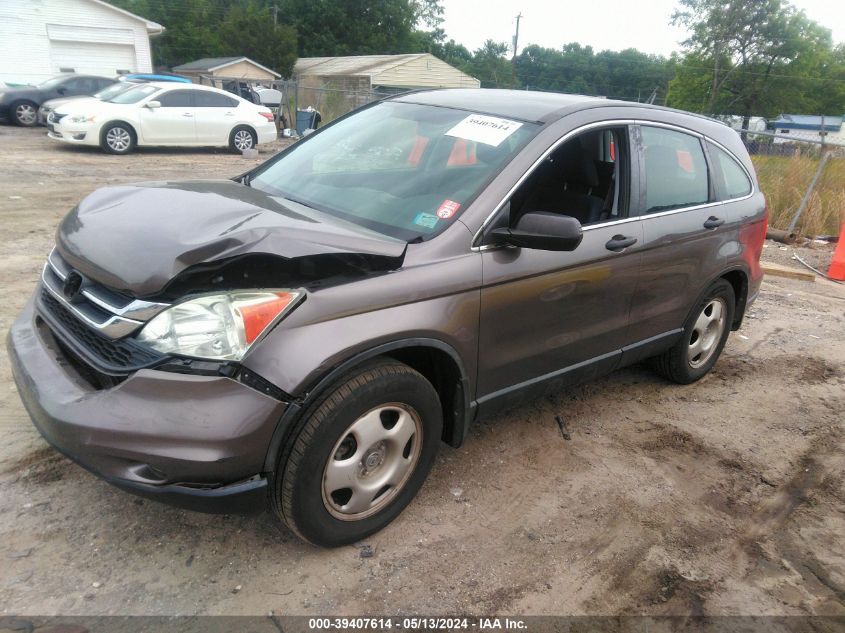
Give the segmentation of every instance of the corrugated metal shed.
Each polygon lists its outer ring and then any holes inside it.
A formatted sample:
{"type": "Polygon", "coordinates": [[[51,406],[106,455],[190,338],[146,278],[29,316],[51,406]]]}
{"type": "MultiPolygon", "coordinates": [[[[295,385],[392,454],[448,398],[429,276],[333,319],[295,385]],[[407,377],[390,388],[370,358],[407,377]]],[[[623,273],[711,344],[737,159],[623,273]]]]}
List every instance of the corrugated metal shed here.
{"type": "Polygon", "coordinates": [[[406,88],[449,87],[475,88],[480,86],[480,81],[428,53],[419,54],[300,58],[294,68],[294,76],[301,77],[339,78],[346,77],[370,77],[370,87],[406,88]]]}

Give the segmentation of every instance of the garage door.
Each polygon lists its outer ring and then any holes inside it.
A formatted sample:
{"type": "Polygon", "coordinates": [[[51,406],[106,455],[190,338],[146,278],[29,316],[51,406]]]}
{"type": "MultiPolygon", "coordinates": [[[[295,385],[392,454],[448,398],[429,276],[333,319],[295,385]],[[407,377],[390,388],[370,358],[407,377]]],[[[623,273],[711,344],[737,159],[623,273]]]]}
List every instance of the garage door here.
{"type": "Polygon", "coordinates": [[[110,77],[114,76],[121,72],[136,72],[136,56],[134,46],[125,44],[81,42],[73,41],[60,41],[50,40],[52,71],[56,73],[65,72],[73,72],[100,75],[110,77]]]}

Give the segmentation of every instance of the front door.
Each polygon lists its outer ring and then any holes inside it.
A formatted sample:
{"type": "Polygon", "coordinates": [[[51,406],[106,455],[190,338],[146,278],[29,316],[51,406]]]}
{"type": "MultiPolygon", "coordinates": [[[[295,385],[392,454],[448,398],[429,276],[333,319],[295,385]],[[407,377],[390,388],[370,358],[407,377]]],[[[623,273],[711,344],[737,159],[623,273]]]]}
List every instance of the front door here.
{"type": "Polygon", "coordinates": [[[180,89],[169,91],[159,95],[154,99],[160,103],[160,107],[154,108],[140,107],[141,135],[145,143],[162,145],[173,144],[196,144],[195,109],[193,105],[192,90],[180,89]]]}
{"type": "Polygon", "coordinates": [[[518,399],[609,371],[618,363],[622,349],[629,341],[628,328],[629,310],[640,267],[643,239],[641,219],[627,215],[631,176],[626,126],[589,131],[564,142],[527,178],[490,226],[512,224],[514,216],[533,211],[555,212],[578,217],[583,227],[583,240],[572,252],[557,252],[514,247],[482,246],[483,282],[481,293],[478,400],[481,410],[513,403],[518,399]]]}

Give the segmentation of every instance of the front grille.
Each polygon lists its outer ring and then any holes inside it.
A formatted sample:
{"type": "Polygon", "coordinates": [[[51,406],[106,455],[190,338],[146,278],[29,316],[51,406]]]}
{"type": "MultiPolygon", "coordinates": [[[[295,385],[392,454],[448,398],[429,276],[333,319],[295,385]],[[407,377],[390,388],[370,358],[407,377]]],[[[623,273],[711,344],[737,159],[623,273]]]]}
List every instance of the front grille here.
{"type": "Polygon", "coordinates": [[[58,341],[69,348],[85,361],[101,372],[111,375],[123,375],[142,368],[153,366],[165,360],[165,356],[138,343],[131,339],[111,340],[99,334],[85,325],[46,289],[42,287],[39,298],[40,312],[58,341]]]}

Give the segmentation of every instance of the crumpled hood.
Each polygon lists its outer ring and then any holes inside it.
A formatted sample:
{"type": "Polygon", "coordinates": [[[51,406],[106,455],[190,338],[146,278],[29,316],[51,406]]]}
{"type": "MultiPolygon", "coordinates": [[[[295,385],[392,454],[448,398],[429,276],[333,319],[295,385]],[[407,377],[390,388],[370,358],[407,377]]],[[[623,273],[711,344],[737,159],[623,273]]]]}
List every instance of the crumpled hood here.
{"type": "Polygon", "coordinates": [[[149,183],[102,188],[85,198],[59,225],[56,242],[59,253],[73,267],[85,275],[117,290],[139,297],[155,295],[174,277],[193,265],[248,254],[262,254],[293,258],[330,254],[361,254],[396,259],[404,255],[406,243],[231,181],[190,181],[149,183]]]}

